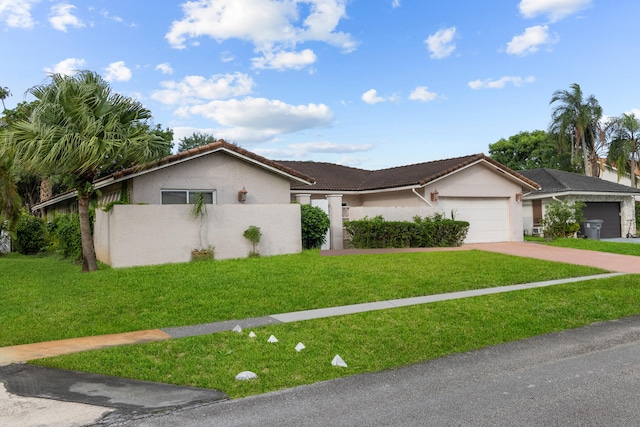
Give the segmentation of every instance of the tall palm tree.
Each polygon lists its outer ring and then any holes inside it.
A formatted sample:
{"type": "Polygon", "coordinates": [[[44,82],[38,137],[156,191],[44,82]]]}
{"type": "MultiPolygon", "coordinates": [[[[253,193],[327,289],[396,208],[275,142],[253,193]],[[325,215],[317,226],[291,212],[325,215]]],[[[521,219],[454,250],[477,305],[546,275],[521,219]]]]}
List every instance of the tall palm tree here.
{"type": "Polygon", "coordinates": [[[28,119],[16,120],[10,127],[7,138],[0,145],[0,156],[9,149],[14,150],[16,160],[32,171],[43,176],[58,175],[65,178],[77,192],[83,259],[83,271],[93,271],[98,268],[89,219],[89,202],[94,190],[92,182],[103,170],[145,162],[156,158],[165,151],[167,143],[155,134],[147,132],[140,123],[151,118],[151,113],[138,102],[118,94],[112,93],[111,88],[98,74],[90,71],[82,71],[72,76],[52,74],[48,83],[31,88],[28,92],[39,101],[28,119]]]}
{"type": "Polygon", "coordinates": [[[640,158],[640,120],[632,113],[630,114],[624,114],[619,117],[611,119],[607,125],[607,129],[610,136],[608,160],[616,166],[619,178],[629,172],[631,179],[631,185],[636,188],[636,176],[635,172],[640,158]]]}
{"type": "Polygon", "coordinates": [[[10,228],[13,228],[19,216],[20,212],[21,200],[19,195],[13,168],[13,158],[9,152],[8,154],[0,157],[0,229],[3,229],[6,220],[10,228]]]}
{"type": "Polygon", "coordinates": [[[592,175],[589,158],[591,152],[587,144],[587,134],[591,125],[594,129],[599,126],[599,121],[602,115],[602,111],[596,98],[592,95],[585,99],[579,84],[574,83],[570,86],[570,90],[558,90],[553,93],[550,104],[559,103],[553,108],[551,123],[548,130],[559,138],[559,147],[563,147],[569,142],[573,161],[574,153],[581,152],[582,156],[582,166],[585,175],[592,175]]]}
{"type": "Polygon", "coordinates": [[[0,101],[1,101],[3,106],[3,110],[7,109],[6,108],[4,101],[4,100],[10,96],[11,96],[11,94],[10,90],[6,87],[1,87],[0,85],[0,101]]]}

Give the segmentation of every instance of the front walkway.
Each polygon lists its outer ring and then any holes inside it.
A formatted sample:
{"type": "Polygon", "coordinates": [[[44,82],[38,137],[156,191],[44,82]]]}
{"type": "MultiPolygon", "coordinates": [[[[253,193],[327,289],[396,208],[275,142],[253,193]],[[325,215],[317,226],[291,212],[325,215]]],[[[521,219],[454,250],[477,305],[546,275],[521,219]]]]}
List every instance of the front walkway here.
{"type": "Polygon", "coordinates": [[[270,315],[257,318],[234,320],[198,325],[88,337],[20,345],[0,348],[0,366],[40,358],[48,357],[114,346],[201,335],[231,330],[238,325],[244,329],[281,323],[285,323],[378,310],[491,294],[609,277],[625,273],[640,274],[640,258],[633,256],[621,255],[590,251],[553,247],[534,243],[520,242],[465,245],[459,248],[411,249],[389,249],[322,251],[325,256],[374,253],[447,251],[456,250],[480,250],[518,256],[576,264],[601,268],[613,273],[590,276],[482,289],[385,301],[270,315]]]}

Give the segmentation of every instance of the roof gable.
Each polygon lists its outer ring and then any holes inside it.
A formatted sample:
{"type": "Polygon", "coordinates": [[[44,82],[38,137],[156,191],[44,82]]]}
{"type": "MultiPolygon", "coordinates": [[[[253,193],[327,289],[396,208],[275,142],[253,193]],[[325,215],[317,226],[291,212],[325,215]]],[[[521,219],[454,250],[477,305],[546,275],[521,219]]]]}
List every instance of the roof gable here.
{"type": "Polygon", "coordinates": [[[293,185],[292,190],[345,191],[352,191],[356,192],[381,190],[405,187],[420,187],[477,163],[482,163],[502,172],[510,179],[521,182],[525,186],[534,189],[540,188],[535,182],[513,171],[483,154],[475,154],[467,156],[370,171],[333,164],[307,161],[277,161],[281,164],[315,177],[316,183],[311,186],[304,187],[293,185]]]}
{"type": "Polygon", "coordinates": [[[598,178],[565,171],[545,168],[520,171],[521,174],[534,181],[540,184],[542,188],[532,193],[532,195],[541,194],[552,194],[572,192],[611,193],[631,193],[640,194],[640,189],[635,189],[631,187],[598,178]]]}
{"type": "MultiPolygon", "coordinates": [[[[98,189],[114,183],[122,181],[141,175],[150,173],[154,171],[217,152],[223,152],[259,167],[285,177],[294,185],[307,186],[315,182],[314,178],[303,173],[263,157],[222,140],[218,141],[186,151],[167,156],[161,159],[140,165],[130,167],[100,178],[94,181],[94,186],[98,189]]],[[[77,196],[77,192],[72,190],[49,199],[33,206],[31,210],[37,210],[77,196]]]]}
{"type": "Polygon", "coordinates": [[[308,185],[314,182],[314,178],[298,171],[263,157],[222,140],[218,141],[182,152],[167,156],[161,159],[141,165],[131,167],[114,173],[99,179],[94,182],[96,185],[105,181],[112,182],[130,176],[143,174],[186,161],[216,152],[223,151],[235,157],[240,158],[251,163],[279,174],[287,176],[293,183],[296,182],[304,185],[308,185]]]}

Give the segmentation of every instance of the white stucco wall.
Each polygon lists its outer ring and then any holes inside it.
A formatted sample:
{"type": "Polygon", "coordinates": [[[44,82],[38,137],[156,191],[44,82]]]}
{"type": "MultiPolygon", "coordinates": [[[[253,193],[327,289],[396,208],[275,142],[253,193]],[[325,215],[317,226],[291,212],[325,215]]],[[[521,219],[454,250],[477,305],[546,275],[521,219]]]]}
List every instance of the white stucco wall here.
{"type": "MultiPolygon", "coordinates": [[[[98,259],[114,267],[122,267],[183,262],[190,260],[192,250],[200,247],[200,221],[189,217],[189,205],[117,205],[108,213],[101,210],[96,211],[96,222],[94,239],[98,259]]],[[[207,205],[208,213],[203,226],[204,247],[211,245],[215,247],[215,258],[219,259],[247,257],[252,248],[250,242],[242,234],[251,225],[261,227],[262,237],[258,249],[262,256],[296,253],[301,251],[300,206],[295,204],[254,204],[252,205],[207,205]]]]}
{"type": "Polygon", "coordinates": [[[232,204],[238,204],[238,192],[244,188],[248,191],[245,204],[290,204],[290,183],[287,178],[254,165],[222,152],[216,152],[210,154],[133,178],[131,189],[131,203],[161,204],[161,190],[177,189],[206,190],[216,190],[217,205],[232,204]]]}

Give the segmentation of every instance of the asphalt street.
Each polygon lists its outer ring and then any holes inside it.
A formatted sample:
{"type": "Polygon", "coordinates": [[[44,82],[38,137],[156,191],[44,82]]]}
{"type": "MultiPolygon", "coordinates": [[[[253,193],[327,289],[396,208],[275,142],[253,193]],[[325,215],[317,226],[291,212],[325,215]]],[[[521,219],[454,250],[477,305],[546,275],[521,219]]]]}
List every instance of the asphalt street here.
{"type": "Polygon", "coordinates": [[[359,375],[247,398],[220,402],[117,423],[122,426],[328,426],[637,426],[640,422],[640,316],[636,316],[492,347],[380,373],[359,375]]]}

